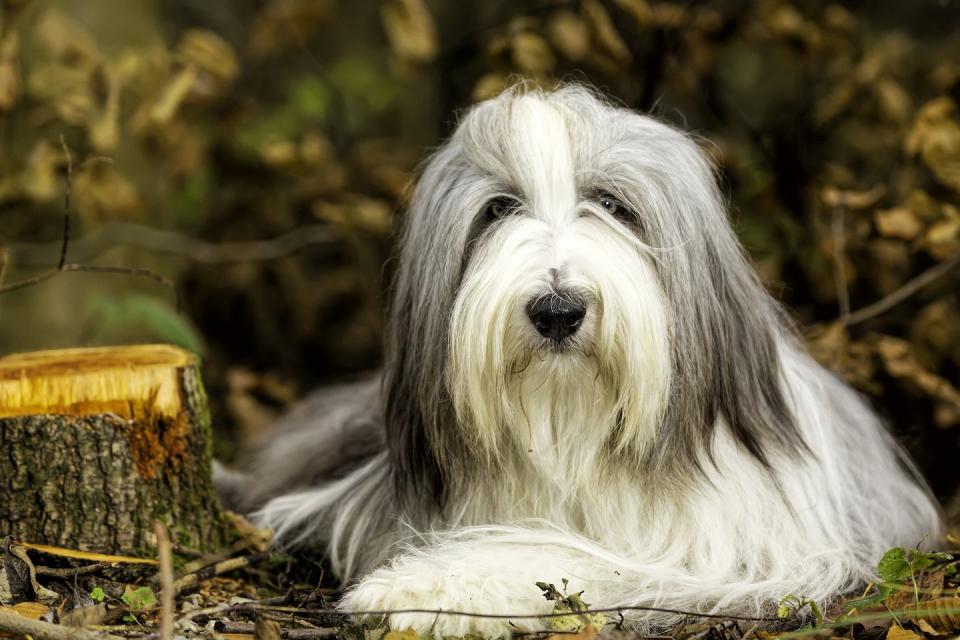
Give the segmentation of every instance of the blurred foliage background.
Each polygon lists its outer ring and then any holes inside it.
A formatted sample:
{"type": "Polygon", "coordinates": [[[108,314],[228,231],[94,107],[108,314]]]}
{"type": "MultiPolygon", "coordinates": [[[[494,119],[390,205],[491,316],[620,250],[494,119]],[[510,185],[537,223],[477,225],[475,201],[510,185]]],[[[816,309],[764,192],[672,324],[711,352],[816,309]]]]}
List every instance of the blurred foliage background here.
{"type": "Polygon", "coordinates": [[[717,162],[738,232],[768,286],[790,309],[816,357],[870,396],[908,445],[947,506],[960,511],[960,390],[960,3],[948,1],[725,0],[714,2],[651,0],[392,0],[348,3],[338,0],[0,0],[0,254],[6,286],[58,267],[67,194],[71,216],[67,263],[147,269],[175,281],[182,306],[171,288],[143,275],[67,272],[0,296],[0,351],[151,341],[175,342],[202,353],[223,458],[313,385],[349,377],[379,364],[384,280],[390,269],[391,229],[403,210],[418,163],[452,130],[457,112],[523,76],[547,85],[568,80],[590,82],[617,101],[698,133],[717,162]]]}

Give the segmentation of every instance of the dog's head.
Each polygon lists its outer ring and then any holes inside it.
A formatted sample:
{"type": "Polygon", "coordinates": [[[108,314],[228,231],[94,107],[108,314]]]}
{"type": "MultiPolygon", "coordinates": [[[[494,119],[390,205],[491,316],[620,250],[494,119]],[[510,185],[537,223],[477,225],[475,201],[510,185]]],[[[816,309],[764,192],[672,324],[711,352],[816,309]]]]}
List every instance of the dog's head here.
{"type": "Polygon", "coordinates": [[[747,450],[763,462],[767,443],[789,444],[796,437],[782,393],[777,345],[782,330],[777,311],[746,261],[728,223],[709,161],[692,138],[656,120],[608,105],[585,88],[569,87],[552,92],[511,91],[468,110],[451,139],[429,161],[419,182],[401,236],[400,261],[393,290],[388,346],[387,429],[400,476],[418,479],[440,496],[467,456],[477,464],[496,459],[505,451],[531,450],[545,439],[567,450],[577,441],[658,469],[675,461],[698,463],[721,419],[747,450]]]}

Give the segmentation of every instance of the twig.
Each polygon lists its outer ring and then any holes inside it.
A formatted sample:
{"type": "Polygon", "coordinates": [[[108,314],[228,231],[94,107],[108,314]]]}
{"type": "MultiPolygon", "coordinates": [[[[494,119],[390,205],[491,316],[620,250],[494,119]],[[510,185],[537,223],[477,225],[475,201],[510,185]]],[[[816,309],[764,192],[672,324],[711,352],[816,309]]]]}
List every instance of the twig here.
{"type": "MultiPolygon", "coordinates": [[[[60,246],[60,255],[56,268],[9,284],[0,286],[0,294],[38,284],[47,280],[61,273],[69,272],[108,273],[147,277],[171,288],[174,292],[176,300],[176,308],[179,313],[180,299],[179,292],[171,279],[148,269],[104,266],[90,266],[66,262],[70,236],[70,222],[72,215],[71,199],[72,195],[72,177],[73,169],[72,156],[62,134],[60,140],[66,163],[66,170],[64,196],[63,234],[60,246]]],[[[6,269],[5,261],[2,268],[6,269]]]]}
{"type": "Polygon", "coordinates": [[[50,279],[62,273],[73,272],[114,274],[146,277],[171,289],[174,293],[177,311],[180,307],[180,299],[179,292],[171,279],[148,269],[123,267],[85,265],[68,263],[61,268],[50,270],[0,287],[0,294],[32,286],[50,279]]]}
{"type": "Polygon", "coordinates": [[[31,636],[35,640],[123,640],[120,636],[84,630],[79,628],[57,625],[27,618],[13,612],[0,609],[0,631],[8,633],[31,636]]]}
{"type": "Polygon", "coordinates": [[[159,576],[161,587],[161,595],[160,636],[161,640],[173,640],[173,617],[175,592],[173,578],[172,553],[170,539],[165,526],[159,520],[154,526],[157,539],[159,562],[159,576]]]}
{"type": "Polygon", "coordinates": [[[833,253],[834,281],[841,320],[850,316],[850,301],[844,261],[845,238],[844,233],[844,208],[838,205],[833,207],[831,211],[831,228],[833,243],[833,253]]]}
{"type": "Polygon", "coordinates": [[[79,567],[68,567],[64,568],[56,567],[49,567],[37,565],[35,566],[37,574],[50,577],[55,577],[69,579],[82,575],[99,572],[104,569],[116,566],[115,563],[98,562],[96,563],[79,567]]]}
{"type": "Polygon", "coordinates": [[[222,574],[249,566],[269,557],[269,551],[225,560],[202,568],[195,572],[184,575],[173,583],[173,591],[178,594],[195,587],[201,582],[222,574]]]}
{"type": "Polygon", "coordinates": [[[960,252],[934,266],[915,277],[893,292],[878,301],[851,313],[840,320],[848,326],[858,324],[884,313],[907,299],[926,286],[945,275],[960,264],[960,252]]]}
{"type": "Polygon", "coordinates": [[[66,163],[66,174],[65,178],[66,182],[64,192],[64,206],[63,231],[60,256],[58,264],[58,269],[62,271],[66,263],[67,254],[70,232],[71,210],[72,180],[72,157],[63,135],[61,133],[60,140],[66,163]]]}
{"type": "MultiPolygon", "coordinates": [[[[188,621],[198,617],[220,615],[236,612],[279,611],[310,616],[380,616],[403,613],[419,613],[493,619],[511,619],[515,618],[530,619],[548,619],[566,616],[570,613],[490,614],[449,610],[442,611],[429,609],[404,609],[373,611],[344,611],[337,609],[313,609],[267,605],[262,603],[242,603],[234,605],[223,605],[190,611],[178,619],[178,623],[188,621]]],[[[578,614],[607,613],[621,613],[625,611],[648,611],[668,613],[689,617],[694,617],[762,622],[783,622],[777,617],[754,617],[703,613],[665,608],[637,605],[625,605],[617,607],[590,609],[578,612],[578,614]]],[[[156,635],[144,637],[152,640],[156,635]]]]}
{"type": "MultiPolygon", "coordinates": [[[[570,612],[562,613],[484,613],[455,610],[444,610],[421,608],[382,610],[343,610],[331,608],[308,608],[265,606],[254,606],[253,608],[288,612],[314,616],[336,615],[345,616],[384,616],[415,613],[490,619],[532,619],[537,618],[548,619],[569,616],[570,612]]],[[[640,605],[623,605],[614,607],[594,608],[577,611],[577,615],[616,613],[628,611],[647,611],[673,614],[687,617],[768,622],[781,622],[780,618],[772,617],[740,616],[720,613],[714,614],[660,607],[640,605]]]]}
{"type": "Polygon", "coordinates": [[[0,286],[2,286],[10,259],[10,250],[6,247],[0,247],[0,286]]]}
{"type": "MultiPolygon", "coordinates": [[[[293,229],[271,239],[250,241],[215,243],[202,240],[175,231],[158,229],[133,223],[115,222],[106,225],[71,243],[71,252],[77,262],[86,262],[106,251],[117,246],[127,246],[155,253],[179,256],[204,264],[225,264],[273,260],[288,256],[311,246],[330,243],[337,235],[327,224],[312,224],[293,229]]],[[[15,263],[26,266],[37,266],[49,263],[50,254],[55,248],[54,243],[10,243],[9,247],[15,263]]]]}
{"type": "MultiPolygon", "coordinates": [[[[291,640],[310,640],[318,638],[324,638],[336,636],[338,633],[338,628],[313,628],[311,629],[281,629],[280,633],[280,637],[291,640]]],[[[237,622],[225,620],[216,622],[214,628],[218,633],[235,634],[253,634],[256,626],[255,623],[237,622]]]]}

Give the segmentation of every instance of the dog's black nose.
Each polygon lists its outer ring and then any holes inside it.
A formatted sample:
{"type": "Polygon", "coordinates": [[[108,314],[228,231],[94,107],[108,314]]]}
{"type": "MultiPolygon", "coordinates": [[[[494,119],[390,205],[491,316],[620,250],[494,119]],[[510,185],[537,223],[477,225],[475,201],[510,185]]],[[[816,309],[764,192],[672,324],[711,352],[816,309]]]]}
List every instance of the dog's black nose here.
{"type": "Polygon", "coordinates": [[[530,303],[527,309],[529,319],[540,335],[558,342],[576,333],[580,327],[586,314],[586,308],[584,304],[577,300],[554,294],[539,297],[530,303]]]}

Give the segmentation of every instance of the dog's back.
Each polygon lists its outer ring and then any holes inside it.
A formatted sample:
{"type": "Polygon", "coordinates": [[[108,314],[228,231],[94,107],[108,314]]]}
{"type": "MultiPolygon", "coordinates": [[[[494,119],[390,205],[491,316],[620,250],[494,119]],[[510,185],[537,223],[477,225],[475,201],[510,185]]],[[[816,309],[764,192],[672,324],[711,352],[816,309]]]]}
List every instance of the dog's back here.
{"type": "Polygon", "coordinates": [[[240,466],[242,473],[216,465],[215,480],[223,505],[240,512],[253,512],[271,498],[302,489],[320,486],[342,477],[381,451],[385,447],[380,395],[380,377],[374,374],[360,381],[321,388],[307,395],[255,443],[240,466]]]}

